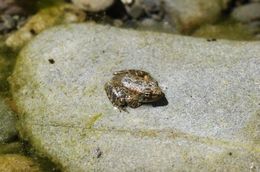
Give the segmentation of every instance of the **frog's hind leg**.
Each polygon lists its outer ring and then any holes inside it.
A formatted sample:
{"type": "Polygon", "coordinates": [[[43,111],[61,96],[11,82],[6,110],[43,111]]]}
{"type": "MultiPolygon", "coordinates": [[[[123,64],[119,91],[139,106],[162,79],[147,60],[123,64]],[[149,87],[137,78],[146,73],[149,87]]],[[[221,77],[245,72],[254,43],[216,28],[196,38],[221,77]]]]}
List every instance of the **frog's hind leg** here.
{"type": "Polygon", "coordinates": [[[125,100],[126,95],[125,90],[120,87],[117,87],[112,84],[108,82],[108,83],[105,84],[105,90],[108,97],[111,103],[121,111],[119,112],[124,111],[129,112],[126,109],[127,104],[125,100]]]}
{"type": "Polygon", "coordinates": [[[141,103],[137,101],[133,101],[129,103],[128,102],[128,106],[132,108],[136,108],[142,105],[141,104],[141,103]]]}
{"type": "Polygon", "coordinates": [[[120,113],[122,111],[129,113],[130,112],[126,109],[127,105],[123,104],[125,105],[121,105],[115,104],[113,103],[114,106],[119,109],[120,113]]]}
{"type": "Polygon", "coordinates": [[[128,112],[126,108],[127,106],[127,104],[124,98],[117,97],[113,103],[112,101],[113,106],[114,106],[119,109],[120,113],[122,111],[128,112]]]}

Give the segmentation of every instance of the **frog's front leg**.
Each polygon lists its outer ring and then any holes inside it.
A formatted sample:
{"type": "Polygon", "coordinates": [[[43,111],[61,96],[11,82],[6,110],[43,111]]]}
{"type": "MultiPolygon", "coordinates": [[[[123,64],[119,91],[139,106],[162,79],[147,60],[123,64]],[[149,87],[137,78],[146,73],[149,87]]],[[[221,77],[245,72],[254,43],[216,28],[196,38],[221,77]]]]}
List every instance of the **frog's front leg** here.
{"type": "Polygon", "coordinates": [[[139,97],[137,96],[129,96],[132,98],[130,99],[125,100],[127,101],[127,105],[131,107],[132,108],[136,108],[140,106],[141,106],[141,102],[139,101],[139,97]]]}
{"type": "Polygon", "coordinates": [[[117,107],[120,111],[121,113],[121,109],[122,110],[127,112],[126,108],[127,104],[126,99],[127,94],[127,90],[122,87],[116,86],[113,84],[109,82],[105,84],[105,90],[107,95],[109,99],[113,105],[113,106],[117,107]]]}

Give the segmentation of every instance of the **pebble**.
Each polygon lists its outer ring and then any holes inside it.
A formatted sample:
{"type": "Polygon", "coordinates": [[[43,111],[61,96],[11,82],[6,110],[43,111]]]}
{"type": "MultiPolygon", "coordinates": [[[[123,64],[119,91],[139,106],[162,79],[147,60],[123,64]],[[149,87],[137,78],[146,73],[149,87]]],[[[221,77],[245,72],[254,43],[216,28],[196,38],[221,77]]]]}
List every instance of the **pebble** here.
{"type": "Polygon", "coordinates": [[[260,3],[252,3],[248,4],[235,8],[231,14],[232,17],[236,20],[240,22],[247,23],[258,20],[259,22],[260,18],[260,3]]]}
{"type": "Polygon", "coordinates": [[[137,0],[133,1],[129,0],[121,0],[121,1],[125,6],[127,13],[132,17],[136,19],[141,17],[144,15],[145,15],[149,18],[151,18],[155,20],[160,20],[162,19],[164,14],[163,1],[159,0],[137,0]]]}
{"type": "Polygon", "coordinates": [[[24,22],[26,17],[25,12],[25,10],[17,4],[16,3],[14,0],[0,0],[0,34],[6,34],[20,27],[24,22]]]}
{"type": "Polygon", "coordinates": [[[48,28],[55,25],[62,24],[75,23],[85,21],[86,17],[85,13],[81,10],[72,5],[66,4],[62,4],[60,5],[47,8],[41,10],[30,18],[20,29],[13,33],[8,37],[6,41],[6,45],[14,49],[16,49],[20,48],[39,33],[48,28]]]}
{"type": "Polygon", "coordinates": [[[94,12],[96,12],[104,10],[111,6],[114,2],[114,0],[72,0],[72,1],[75,5],[81,9],[83,9],[87,11],[94,12]]]}

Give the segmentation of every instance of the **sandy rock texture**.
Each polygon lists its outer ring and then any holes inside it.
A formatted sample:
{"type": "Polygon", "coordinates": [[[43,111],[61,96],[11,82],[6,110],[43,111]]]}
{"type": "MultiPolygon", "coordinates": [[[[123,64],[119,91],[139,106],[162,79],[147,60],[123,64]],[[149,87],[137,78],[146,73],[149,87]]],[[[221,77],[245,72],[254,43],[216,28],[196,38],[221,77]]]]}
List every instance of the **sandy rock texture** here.
{"type": "Polygon", "coordinates": [[[44,32],[31,42],[21,51],[13,74],[10,80],[13,95],[19,114],[19,130],[22,137],[30,142],[36,150],[42,153],[58,164],[66,171],[199,171],[255,171],[259,170],[260,155],[259,134],[259,112],[260,92],[259,81],[260,71],[259,42],[241,42],[221,40],[209,40],[160,33],[135,31],[121,29],[89,23],[56,27],[44,32]],[[131,68],[147,71],[157,80],[164,91],[168,102],[167,106],[158,106],[144,105],[136,109],[128,108],[129,113],[121,112],[113,107],[108,99],[104,90],[104,83],[110,79],[114,71],[131,68]]]}

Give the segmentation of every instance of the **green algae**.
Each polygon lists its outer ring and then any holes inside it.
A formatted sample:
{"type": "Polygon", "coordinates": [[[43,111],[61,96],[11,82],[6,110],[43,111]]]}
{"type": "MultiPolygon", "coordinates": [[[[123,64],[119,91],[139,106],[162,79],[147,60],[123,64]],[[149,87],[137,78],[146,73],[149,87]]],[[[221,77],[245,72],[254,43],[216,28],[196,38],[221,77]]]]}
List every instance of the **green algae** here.
{"type": "Polygon", "coordinates": [[[90,97],[94,95],[98,87],[96,86],[98,85],[92,85],[88,87],[84,90],[84,93],[85,95],[90,97]]]}
{"type": "Polygon", "coordinates": [[[206,161],[207,163],[208,169],[217,169],[217,171],[227,171],[225,170],[232,171],[250,171],[255,172],[257,167],[257,165],[259,162],[256,154],[250,153],[252,154],[248,155],[248,152],[241,150],[230,149],[217,154],[211,154],[206,157],[206,161]],[[239,161],[243,163],[236,163],[236,161],[239,161]],[[246,162],[245,160],[252,162],[250,163],[246,162]]]}
{"type": "Polygon", "coordinates": [[[42,154],[41,154],[34,149],[28,142],[24,141],[22,142],[23,146],[22,151],[20,154],[31,158],[37,163],[42,171],[47,171],[58,172],[60,171],[59,167],[42,154]]]}
{"type": "Polygon", "coordinates": [[[11,142],[13,143],[4,144],[0,144],[0,157],[1,155],[10,154],[14,154],[29,157],[33,159],[35,163],[37,163],[42,171],[51,171],[56,172],[60,171],[55,164],[53,164],[50,160],[43,156],[41,156],[26,142],[11,142]]]}
{"type": "Polygon", "coordinates": [[[260,110],[258,110],[250,119],[247,126],[243,129],[242,135],[244,135],[244,137],[249,137],[249,139],[253,141],[255,144],[259,146],[258,152],[259,151],[260,153],[260,133],[259,135],[260,127],[260,110]]]}
{"type": "Polygon", "coordinates": [[[39,9],[47,8],[53,6],[58,5],[64,2],[64,0],[39,0],[37,1],[36,2],[36,8],[39,9]]]}
{"type": "Polygon", "coordinates": [[[213,38],[220,39],[239,40],[253,40],[255,39],[253,34],[251,33],[250,32],[248,26],[236,22],[231,20],[225,20],[227,21],[222,21],[218,23],[214,24],[206,24],[202,26],[193,33],[192,36],[198,37],[213,38]]]}
{"type": "Polygon", "coordinates": [[[86,129],[92,129],[96,121],[98,120],[102,117],[102,113],[99,113],[92,115],[88,120],[86,124],[86,129]]]}
{"type": "Polygon", "coordinates": [[[11,142],[13,143],[5,144],[0,144],[0,154],[4,154],[17,153],[21,153],[23,149],[22,143],[18,142],[11,142]]]}
{"type": "Polygon", "coordinates": [[[8,90],[9,92],[9,84],[7,80],[8,78],[12,73],[15,63],[16,57],[18,52],[16,51],[14,51],[7,47],[4,42],[4,38],[0,38],[0,95],[4,96],[9,95],[8,90]]]}
{"type": "Polygon", "coordinates": [[[259,144],[254,144],[246,142],[240,142],[227,140],[221,139],[217,139],[209,137],[203,137],[187,133],[182,133],[184,132],[177,131],[149,130],[127,131],[129,130],[119,130],[117,131],[128,133],[132,133],[130,134],[135,135],[141,137],[155,137],[164,135],[166,138],[175,139],[173,140],[179,139],[183,139],[188,141],[202,143],[207,145],[216,146],[222,147],[228,149],[243,149],[247,151],[250,151],[260,153],[260,148],[259,144]]]}

